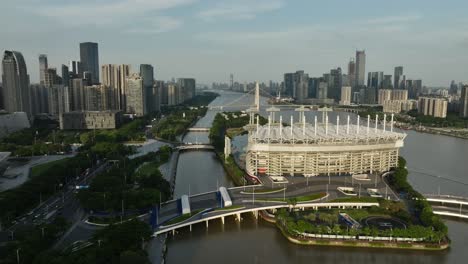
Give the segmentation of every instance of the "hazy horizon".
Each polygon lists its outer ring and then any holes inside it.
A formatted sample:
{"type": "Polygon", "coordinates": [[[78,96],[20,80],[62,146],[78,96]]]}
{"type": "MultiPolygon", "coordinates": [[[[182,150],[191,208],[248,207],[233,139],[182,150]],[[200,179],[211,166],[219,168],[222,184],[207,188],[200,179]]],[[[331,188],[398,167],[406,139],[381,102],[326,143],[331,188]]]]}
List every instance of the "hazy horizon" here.
{"type": "Polygon", "coordinates": [[[195,77],[199,83],[228,82],[230,73],[234,74],[234,81],[282,81],[284,73],[303,70],[313,77],[320,76],[332,68],[341,67],[346,74],[349,58],[354,57],[356,49],[366,49],[366,72],[379,71],[393,75],[394,66],[403,66],[407,79],[422,79],[425,86],[447,87],[451,81],[468,82],[468,19],[464,13],[468,8],[468,2],[455,0],[441,2],[433,0],[425,1],[341,1],[335,0],[317,3],[304,0],[288,1],[278,0],[238,1],[190,0],[88,0],[71,3],[55,0],[22,0],[3,3],[0,21],[5,26],[0,28],[0,50],[18,50],[24,54],[32,84],[39,81],[38,54],[47,54],[50,67],[58,68],[72,60],[79,60],[79,42],[99,42],[99,64],[132,64],[132,71],[138,71],[137,65],[146,63],[154,66],[156,79],[168,80],[173,77],[195,77]]]}

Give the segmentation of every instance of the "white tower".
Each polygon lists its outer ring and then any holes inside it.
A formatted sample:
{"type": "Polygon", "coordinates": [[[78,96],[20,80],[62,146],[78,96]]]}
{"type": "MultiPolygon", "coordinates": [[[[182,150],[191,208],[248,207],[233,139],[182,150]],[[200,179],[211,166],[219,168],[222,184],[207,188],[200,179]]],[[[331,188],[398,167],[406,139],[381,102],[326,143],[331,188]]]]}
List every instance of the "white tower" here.
{"type": "Polygon", "coordinates": [[[255,97],[254,102],[256,110],[259,111],[260,109],[260,101],[259,88],[259,84],[260,83],[256,82],[255,91],[255,97]]]}

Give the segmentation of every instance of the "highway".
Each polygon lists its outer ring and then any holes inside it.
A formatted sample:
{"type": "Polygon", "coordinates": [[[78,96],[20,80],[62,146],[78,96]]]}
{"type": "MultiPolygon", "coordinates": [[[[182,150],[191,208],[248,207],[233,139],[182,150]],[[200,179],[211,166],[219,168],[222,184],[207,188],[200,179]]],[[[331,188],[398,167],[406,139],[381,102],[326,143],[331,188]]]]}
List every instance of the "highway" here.
{"type": "Polygon", "coordinates": [[[0,232],[0,243],[2,243],[13,240],[15,231],[21,228],[51,222],[58,216],[62,216],[69,222],[73,224],[80,220],[84,217],[84,213],[80,206],[78,201],[75,196],[75,186],[80,185],[88,185],[93,178],[100,173],[105,170],[111,165],[107,161],[96,167],[92,171],[67,185],[62,191],[57,193],[49,198],[27,213],[21,216],[16,218],[13,225],[0,232]]]}

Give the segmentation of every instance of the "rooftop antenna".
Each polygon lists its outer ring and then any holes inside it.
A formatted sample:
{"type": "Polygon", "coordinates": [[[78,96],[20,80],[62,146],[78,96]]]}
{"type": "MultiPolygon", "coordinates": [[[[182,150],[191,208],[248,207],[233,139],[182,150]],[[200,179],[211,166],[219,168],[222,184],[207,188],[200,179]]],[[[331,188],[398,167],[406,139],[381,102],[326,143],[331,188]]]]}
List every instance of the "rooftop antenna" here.
{"type": "Polygon", "coordinates": [[[375,131],[377,134],[378,124],[378,114],[376,114],[375,125],[375,131]]]}
{"type": "Polygon", "coordinates": [[[268,119],[268,139],[270,139],[271,125],[271,116],[269,116],[268,119]]]}
{"type": "Polygon", "coordinates": [[[370,126],[370,115],[368,115],[367,118],[367,136],[369,134],[370,126]]]}
{"type": "Polygon", "coordinates": [[[393,132],[393,125],[394,119],[394,115],[392,112],[391,117],[391,132],[393,132]]]}
{"type": "Polygon", "coordinates": [[[356,130],[358,135],[360,131],[360,117],[358,114],[357,119],[357,129],[356,130]]]}
{"type": "Polygon", "coordinates": [[[281,138],[282,136],[282,117],[280,114],[280,129],[279,132],[281,138]]]}
{"type": "Polygon", "coordinates": [[[328,135],[328,115],[326,115],[325,120],[325,127],[326,125],[325,130],[325,134],[328,135]]]}
{"type": "Polygon", "coordinates": [[[383,127],[383,132],[387,131],[386,130],[386,114],[384,114],[383,127]]]}
{"type": "Polygon", "coordinates": [[[350,117],[348,114],[347,119],[347,128],[346,133],[349,134],[350,128],[350,117]]]}
{"type": "Polygon", "coordinates": [[[259,124],[259,115],[257,115],[256,120],[256,135],[258,138],[259,124]]]}
{"type": "Polygon", "coordinates": [[[336,132],[337,136],[339,133],[339,120],[340,120],[338,115],[337,117],[336,132]]]}
{"type": "Polygon", "coordinates": [[[293,127],[294,125],[293,120],[293,116],[291,116],[291,129],[290,127],[291,137],[293,134],[293,127]]]}
{"type": "Polygon", "coordinates": [[[306,119],[305,114],[303,117],[303,135],[305,135],[305,129],[306,121],[305,123],[306,119]]]}
{"type": "Polygon", "coordinates": [[[314,121],[314,134],[316,137],[317,133],[317,116],[315,116],[314,121]]]}

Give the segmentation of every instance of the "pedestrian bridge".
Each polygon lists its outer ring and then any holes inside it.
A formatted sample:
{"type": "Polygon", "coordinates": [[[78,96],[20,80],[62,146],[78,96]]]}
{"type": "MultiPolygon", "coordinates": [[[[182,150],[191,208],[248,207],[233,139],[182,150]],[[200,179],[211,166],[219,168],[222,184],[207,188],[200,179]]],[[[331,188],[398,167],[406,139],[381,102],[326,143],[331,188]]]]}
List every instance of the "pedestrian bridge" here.
{"type": "Polygon", "coordinates": [[[447,195],[443,195],[425,194],[426,200],[432,205],[433,209],[433,213],[438,215],[445,216],[455,217],[464,219],[468,219],[468,198],[459,196],[447,195]]]}
{"type": "Polygon", "coordinates": [[[188,128],[187,131],[190,132],[209,132],[210,130],[210,128],[198,127],[190,127],[192,128],[188,128]]]}
{"type": "MultiPolygon", "coordinates": [[[[349,208],[355,208],[359,209],[380,205],[376,202],[328,202],[330,195],[333,196],[332,192],[321,198],[311,201],[292,203],[285,200],[276,198],[270,199],[263,199],[260,194],[246,196],[245,188],[253,189],[261,187],[261,185],[237,187],[227,189],[232,200],[232,206],[227,207],[223,207],[223,201],[218,191],[209,192],[193,195],[188,198],[191,209],[192,215],[185,217],[181,214],[181,204],[180,199],[164,202],[156,212],[156,223],[153,224],[154,236],[170,232],[176,233],[175,230],[188,227],[192,231],[192,225],[204,223],[208,229],[210,221],[219,219],[223,225],[226,219],[224,218],[233,216],[238,221],[242,220],[241,215],[247,213],[252,213],[256,219],[260,211],[269,210],[275,211],[282,208],[305,210],[307,208],[313,209],[326,208],[338,208],[342,209],[349,208]]],[[[444,195],[446,196],[425,195],[428,201],[432,204],[434,213],[443,216],[448,216],[468,219],[468,206],[465,210],[462,206],[468,204],[468,198],[444,195]]]]}
{"type": "Polygon", "coordinates": [[[223,224],[226,217],[234,216],[239,222],[241,218],[241,214],[251,213],[257,218],[260,211],[267,210],[271,210],[275,211],[281,208],[294,208],[303,210],[306,208],[316,209],[321,208],[361,208],[374,206],[378,206],[378,203],[345,202],[328,202],[329,195],[311,201],[292,203],[288,203],[286,199],[293,197],[292,193],[287,195],[282,192],[274,195],[280,196],[283,198],[272,198],[268,199],[260,193],[255,195],[255,191],[250,194],[247,189],[261,188],[260,184],[251,186],[228,188],[228,193],[231,203],[226,203],[218,191],[214,191],[193,195],[188,197],[188,202],[192,215],[184,214],[181,213],[183,205],[180,199],[168,201],[160,205],[159,209],[153,212],[151,223],[153,227],[155,236],[182,228],[187,227],[191,229],[193,224],[204,223],[208,227],[210,221],[220,219],[223,224]],[[223,207],[227,204],[232,204],[231,206],[223,207]]]}
{"type": "Polygon", "coordinates": [[[226,208],[208,208],[196,214],[184,221],[170,225],[160,225],[154,232],[154,236],[172,231],[173,233],[178,229],[188,227],[192,231],[192,225],[200,223],[205,223],[206,227],[209,228],[209,221],[217,219],[220,219],[223,225],[227,216],[234,216],[237,221],[241,221],[241,214],[248,213],[252,213],[256,219],[258,217],[259,211],[267,210],[271,210],[275,211],[281,208],[298,208],[302,210],[306,208],[318,209],[319,208],[339,208],[343,209],[348,208],[364,208],[380,205],[377,203],[339,203],[316,202],[298,203],[294,206],[285,202],[276,202],[272,204],[259,202],[253,203],[253,200],[243,200],[242,202],[245,206],[238,205],[232,209],[226,208]]]}
{"type": "Polygon", "coordinates": [[[214,150],[214,148],[212,145],[206,144],[184,144],[176,147],[176,149],[181,150],[214,150]]]}

